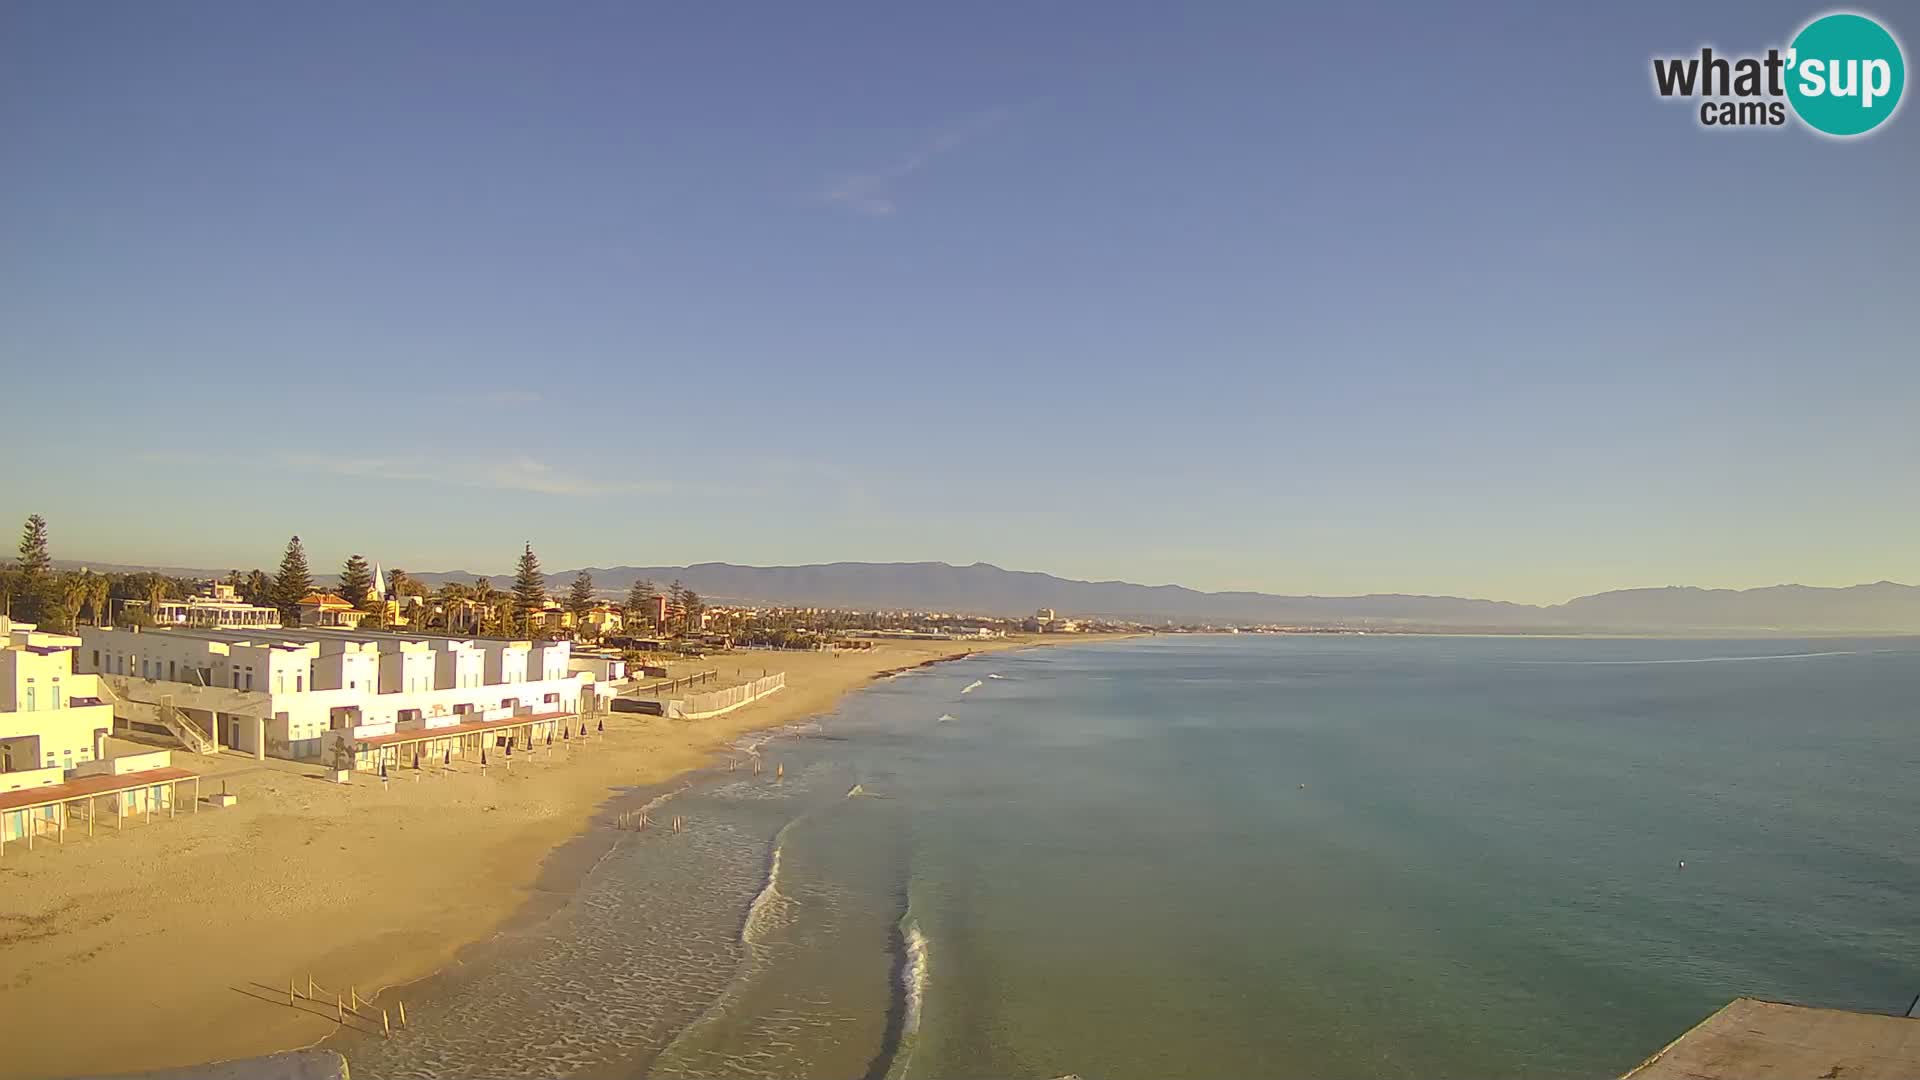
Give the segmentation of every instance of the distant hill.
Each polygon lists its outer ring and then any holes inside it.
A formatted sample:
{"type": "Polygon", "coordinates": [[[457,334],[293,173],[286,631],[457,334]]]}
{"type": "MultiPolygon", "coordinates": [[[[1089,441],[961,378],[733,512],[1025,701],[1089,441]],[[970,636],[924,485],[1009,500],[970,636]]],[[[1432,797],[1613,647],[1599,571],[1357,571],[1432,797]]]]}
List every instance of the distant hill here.
{"type": "MultiPolygon", "coordinates": [[[[760,568],[726,563],[646,567],[589,567],[598,592],[618,596],[643,577],[663,587],[677,579],[712,602],[874,609],[936,610],[985,615],[1023,615],[1043,606],[1076,615],[1159,622],[1255,623],[1501,632],[1794,633],[1920,633],[1920,588],[1889,582],[1841,588],[1784,585],[1746,590],[1714,590],[1680,587],[1619,590],[1581,597],[1560,605],[1542,606],[1446,596],[1387,594],[1334,597],[1277,595],[1253,592],[1203,592],[1175,585],[1148,586],[1118,581],[1088,582],[976,563],[965,567],[936,562],[894,563],[840,563],[760,568]]],[[[409,576],[432,585],[481,577],[471,571],[409,572],[409,576]]],[[[546,575],[550,591],[562,592],[579,571],[571,569],[546,575]]],[[[167,568],[164,572],[185,576],[220,576],[226,572],[167,568]]],[[[492,574],[495,588],[510,588],[511,574],[492,574]]],[[[135,570],[148,568],[93,563],[95,569],[135,570]]],[[[332,583],[333,575],[315,575],[320,582],[332,583]]]]}
{"type": "MultiPolygon", "coordinates": [[[[1920,588],[1887,582],[1840,589],[1789,585],[1741,591],[1678,587],[1613,591],[1546,607],[1459,597],[1392,594],[1333,597],[1277,595],[1253,592],[1203,592],[1175,585],[1147,586],[1117,581],[1087,582],[1034,572],[1010,571],[986,563],[844,563],[759,568],[726,563],[704,563],[680,567],[588,567],[599,590],[621,593],[642,577],[664,586],[676,579],[713,601],[874,609],[905,608],[1016,616],[1044,606],[1068,613],[1160,622],[1168,620],[1508,631],[1793,632],[1920,632],[1920,588]]],[[[472,580],[473,573],[413,574],[425,581],[472,580]]],[[[565,587],[578,570],[549,575],[549,587],[565,587]]]]}
{"type": "Polygon", "coordinates": [[[1920,588],[1884,581],[1836,589],[1787,584],[1746,590],[1712,590],[1689,587],[1675,587],[1620,590],[1582,597],[1549,609],[1561,622],[1624,629],[1736,630],[1790,632],[1920,632],[1920,588]]]}

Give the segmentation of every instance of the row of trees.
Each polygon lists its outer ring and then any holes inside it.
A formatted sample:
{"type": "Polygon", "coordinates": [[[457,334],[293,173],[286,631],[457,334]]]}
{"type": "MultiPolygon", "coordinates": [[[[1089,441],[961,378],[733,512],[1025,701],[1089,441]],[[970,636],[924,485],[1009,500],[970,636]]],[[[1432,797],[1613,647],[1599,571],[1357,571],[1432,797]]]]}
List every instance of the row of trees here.
{"type": "MultiPolygon", "coordinates": [[[[116,619],[126,625],[146,625],[152,608],[162,600],[184,598],[195,590],[194,580],[151,572],[113,573],[56,570],[52,567],[47,522],[36,513],[25,521],[17,562],[0,569],[0,609],[17,621],[32,622],[53,630],[70,630],[82,624],[105,625],[116,619]],[[121,601],[141,601],[131,607],[121,601]]],[[[388,572],[387,593],[397,597],[420,597],[423,602],[406,608],[411,625],[424,630],[492,635],[543,633],[548,595],[537,555],[529,543],[524,545],[510,590],[500,591],[484,576],[469,584],[450,582],[434,590],[397,569],[388,572]]],[[[284,624],[298,625],[301,602],[318,590],[301,538],[294,535],[286,547],[277,572],[230,570],[225,580],[245,602],[277,609],[284,624]]],[[[623,613],[630,631],[669,634],[693,632],[702,628],[705,604],[695,591],[675,580],[663,593],[652,581],[640,580],[629,589],[623,613]],[[661,595],[666,598],[664,619],[658,617],[661,595]]],[[[340,574],[339,594],[382,626],[388,612],[386,596],[376,595],[370,563],[357,552],[346,559],[340,574]]],[[[587,618],[597,602],[591,573],[581,570],[560,601],[584,634],[587,618]]]]}
{"type": "Polygon", "coordinates": [[[663,595],[651,580],[640,579],[630,587],[624,609],[625,624],[631,629],[653,633],[685,633],[702,628],[705,606],[699,595],[676,579],[663,595]],[[662,605],[658,602],[662,595],[666,597],[663,620],[660,616],[662,605]]]}
{"type": "Polygon", "coordinates": [[[188,579],[147,571],[120,573],[85,570],[57,571],[52,565],[47,521],[34,513],[24,522],[18,560],[0,569],[0,612],[17,621],[32,623],[50,631],[70,631],[82,625],[108,625],[118,611],[123,621],[145,622],[145,612],[162,600],[187,596],[194,584],[188,579]],[[144,606],[128,608],[126,601],[138,601],[144,606]]]}

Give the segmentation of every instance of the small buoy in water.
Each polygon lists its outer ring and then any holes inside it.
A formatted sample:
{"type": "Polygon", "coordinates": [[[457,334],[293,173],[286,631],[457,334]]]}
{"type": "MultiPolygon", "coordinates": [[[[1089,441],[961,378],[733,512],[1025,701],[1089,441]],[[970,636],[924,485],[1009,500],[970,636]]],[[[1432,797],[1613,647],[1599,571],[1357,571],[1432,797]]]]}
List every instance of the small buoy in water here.
{"type": "Polygon", "coordinates": [[[1678,870],[1685,870],[1687,863],[1683,860],[1678,861],[1678,870]]]}
{"type": "Polygon", "coordinates": [[[1303,782],[1298,785],[1301,790],[1307,789],[1307,784],[1303,782]]]}

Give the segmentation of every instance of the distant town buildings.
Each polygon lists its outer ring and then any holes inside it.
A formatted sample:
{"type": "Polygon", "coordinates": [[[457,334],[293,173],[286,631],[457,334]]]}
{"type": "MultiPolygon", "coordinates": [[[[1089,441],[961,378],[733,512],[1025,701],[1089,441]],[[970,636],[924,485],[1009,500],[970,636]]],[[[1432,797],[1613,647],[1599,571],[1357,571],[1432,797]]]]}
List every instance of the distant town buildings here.
{"type": "Polygon", "coordinates": [[[241,600],[232,585],[219,582],[207,583],[201,593],[183,600],[163,599],[153,606],[149,616],[155,626],[255,629],[278,628],[281,624],[280,612],[274,608],[254,605],[241,600]]]}
{"type": "Polygon", "coordinates": [[[304,628],[330,628],[353,629],[358,627],[368,614],[340,596],[330,593],[313,593],[298,602],[300,626],[304,628]]]}
{"type": "Polygon", "coordinates": [[[1059,618],[1053,608],[1039,608],[1034,615],[1023,621],[1022,629],[1031,633],[1070,633],[1081,632],[1084,628],[1080,621],[1069,618],[1059,618]]]}

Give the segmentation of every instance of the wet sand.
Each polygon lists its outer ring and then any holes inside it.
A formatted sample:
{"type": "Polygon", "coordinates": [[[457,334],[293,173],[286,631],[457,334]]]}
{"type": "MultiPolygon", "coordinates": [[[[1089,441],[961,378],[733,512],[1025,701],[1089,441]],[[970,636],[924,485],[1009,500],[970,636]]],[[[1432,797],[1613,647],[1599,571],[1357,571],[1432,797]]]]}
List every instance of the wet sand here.
{"type": "Polygon", "coordinates": [[[583,832],[596,812],[635,787],[657,785],[705,765],[743,733],[787,724],[829,711],[841,695],[885,673],[981,651],[1093,640],[1079,636],[983,643],[888,641],[869,651],[833,654],[743,652],[686,665],[719,670],[724,678],[757,676],[762,669],[787,671],[787,690],[718,718],[693,723],[627,714],[608,715],[606,736],[479,774],[458,766],[450,777],[401,770],[386,786],[362,773],[349,787],[327,783],[314,766],[233,755],[175,760],[207,774],[203,791],[230,790],[239,804],[142,824],[28,852],[10,844],[0,865],[0,1010],[14,1030],[43,1036],[15,1039],[0,1060],[0,1077],[68,1076],[169,1067],[308,1045],[335,1031],[330,1008],[287,1006],[288,981],[363,995],[424,977],[449,963],[463,946],[488,939],[511,918],[541,910],[541,892],[577,879],[589,852],[565,842],[583,832]]]}

